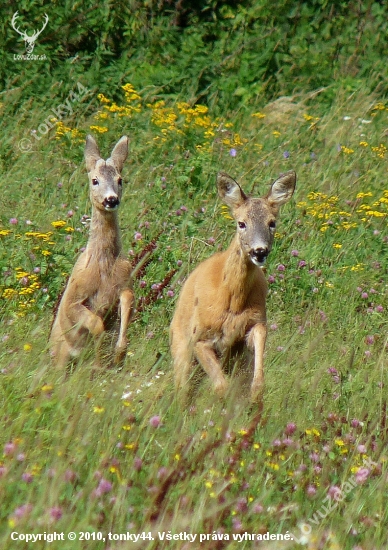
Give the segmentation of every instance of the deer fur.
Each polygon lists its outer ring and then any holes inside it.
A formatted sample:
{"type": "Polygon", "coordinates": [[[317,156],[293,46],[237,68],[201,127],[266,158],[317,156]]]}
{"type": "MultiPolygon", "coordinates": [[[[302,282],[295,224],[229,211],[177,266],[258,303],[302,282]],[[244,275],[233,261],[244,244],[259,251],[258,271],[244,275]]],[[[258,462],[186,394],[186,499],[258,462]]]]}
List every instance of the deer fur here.
{"type": "Polygon", "coordinates": [[[249,397],[253,403],[258,401],[262,393],[264,380],[263,359],[266,337],[266,306],[267,284],[262,268],[272,247],[279,207],[290,199],[295,189],[296,175],[294,171],[289,171],[276,180],[264,198],[248,198],[235,180],[221,171],[216,178],[219,196],[230,207],[237,224],[237,232],[228,249],[215,254],[197,266],[183,285],[170,328],[170,341],[176,388],[186,396],[189,389],[189,381],[196,366],[200,365],[210,378],[217,394],[224,396],[229,388],[223,370],[231,355],[239,355],[247,349],[254,365],[249,397]]]}
{"type": "Polygon", "coordinates": [[[131,287],[131,264],[121,256],[121,242],[117,211],[122,196],[122,183],[121,172],[128,153],[128,138],[124,135],[114,147],[110,157],[106,161],[101,158],[98,145],[91,135],[86,137],[85,158],[89,181],[92,212],[89,239],[85,250],[78,259],[71,274],[60,303],[52,328],[49,343],[54,364],[59,368],[64,367],[73,358],[78,357],[91,337],[97,342],[105,330],[114,330],[119,323],[119,332],[114,351],[114,363],[120,362],[126,354],[127,338],[126,334],[133,308],[134,297],[131,287]]]}

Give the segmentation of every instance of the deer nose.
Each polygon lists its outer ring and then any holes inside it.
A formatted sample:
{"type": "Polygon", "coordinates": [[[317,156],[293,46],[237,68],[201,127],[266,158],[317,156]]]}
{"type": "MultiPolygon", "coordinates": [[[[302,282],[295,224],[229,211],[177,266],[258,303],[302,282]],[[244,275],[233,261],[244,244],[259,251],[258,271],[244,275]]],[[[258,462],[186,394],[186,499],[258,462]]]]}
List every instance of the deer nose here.
{"type": "Polygon", "coordinates": [[[108,196],[110,197],[106,197],[103,202],[103,206],[107,209],[113,209],[117,207],[118,206],[120,201],[119,200],[117,196],[108,196]]]}
{"type": "Polygon", "coordinates": [[[269,252],[268,248],[257,248],[253,250],[250,253],[252,260],[260,264],[264,264],[265,261],[269,253],[269,252]]]}

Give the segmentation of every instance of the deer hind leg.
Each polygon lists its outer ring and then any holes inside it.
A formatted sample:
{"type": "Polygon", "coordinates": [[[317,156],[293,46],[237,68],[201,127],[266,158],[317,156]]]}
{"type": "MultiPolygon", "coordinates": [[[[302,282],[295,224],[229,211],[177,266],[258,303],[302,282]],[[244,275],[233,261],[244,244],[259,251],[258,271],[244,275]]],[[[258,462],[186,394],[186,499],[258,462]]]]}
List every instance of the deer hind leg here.
{"type": "Polygon", "coordinates": [[[178,328],[171,328],[170,335],[170,339],[171,353],[173,360],[175,390],[180,392],[183,399],[187,398],[189,391],[189,380],[193,364],[193,358],[191,346],[188,344],[186,339],[178,328]]]}
{"type": "Polygon", "coordinates": [[[250,398],[252,402],[261,401],[264,385],[264,366],[263,361],[264,353],[267,331],[265,323],[257,323],[251,330],[248,337],[248,346],[254,350],[254,371],[250,394],[250,398]]]}
{"type": "Polygon", "coordinates": [[[120,315],[120,328],[117,342],[115,347],[114,362],[116,364],[120,363],[124,359],[127,347],[127,330],[131,316],[133,311],[134,297],[132,290],[126,289],[120,293],[120,299],[119,311],[120,315]]]}
{"type": "Polygon", "coordinates": [[[228,388],[228,384],[222,370],[221,364],[214,350],[211,342],[197,342],[194,347],[194,356],[203,368],[210,378],[216,392],[221,397],[225,396],[228,388]]]}

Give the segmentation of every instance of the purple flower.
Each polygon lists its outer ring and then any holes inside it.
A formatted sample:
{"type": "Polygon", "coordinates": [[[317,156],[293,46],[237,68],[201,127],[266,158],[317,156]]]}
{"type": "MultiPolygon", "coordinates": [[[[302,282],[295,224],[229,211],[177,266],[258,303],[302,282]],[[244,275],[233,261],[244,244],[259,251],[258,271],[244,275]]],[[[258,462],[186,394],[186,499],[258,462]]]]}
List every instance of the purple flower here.
{"type": "Polygon", "coordinates": [[[133,464],[134,468],[136,471],[140,471],[142,467],[143,463],[142,459],[138,457],[135,457],[133,464]]]}
{"type": "Polygon", "coordinates": [[[279,264],[277,267],[277,270],[282,272],[285,271],[286,268],[285,267],[283,264],[279,264]]]}
{"type": "Polygon", "coordinates": [[[142,239],[142,234],[138,232],[136,232],[134,236],[134,239],[137,241],[142,239]]]}
{"type": "Polygon", "coordinates": [[[301,268],[306,266],[307,265],[306,261],[302,260],[300,260],[298,264],[298,267],[301,268]]]}
{"type": "Polygon", "coordinates": [[[15,509],[13,516],[16,518],[22,518],[27,515],[31,512],[33,507],[32,506],[30,503],[27,503],[15,509]]]}
{"type": "Polygon", "coordinates": [[[286,159],[287,159],[291,156],[290,155],[289,151],[284,151],[283,153],[283,157],[286,159]]]}
{"type": "Polygon", "coordinates": [[[315,486],[313,485],[309,485],[306,490],[306,494],[309,496],[314,496],[316,494],[317,490],[315,486]]]}
{"type": "Polygon", "coordinates": [[[258,513],[258,514],[262,513],[264,509],[262,505],[260,503],[256,503],[255,505],[254,503],[253,509],[252,509],[254,513],[258,513]]]}
{"type": "Polygon", "coordinates": [[[309,455],[311,460],[313,461],[311,462],[318,462],[319,460],[319,455],[315,452],[314,452],[309,455]]]}
{"type": "Polygon", "coordinates": [[[329,497],[333,499],[333,498],[336,499],[336,495],[341,493],[341,491],[340,487],[333,485],[335,486],[330,486],[327,493],[329,497]]]}
{"type": "Polygon", "coordinates": [[[156,416],[151,417],[149,421],[150,426],[154,428],[155,428],[159,427],[161,423],[161,419],[159,415],[154,415],[156,416]]]}
{"type": "Polygon", "coordinates": [[[232,148],[231,148],[229,152],[230,156],[235,157],[236,157],[237,153],[236,149],[232,148]]]}
{"type": "Polygon", "coordinates": [[[61,189],[63,187],[63,183],[62,182],[58,182],[57,187],[59,189],[61,189]]]}
{"type": "Polygon", "coordinates": [[[103,478],[100,481],[96,491],[98,493],[97,496],[102,496],[100,495],[105,494],[111,491],[112,487],[112,483],[107,480],[103,478]]]}
{"type": "Polygon", "coordinates": [[[177,262],[177,266],[179,267],[182,266],[182,262],[183,264],[182,260],[178,260],[177,262]]]}
{"type": "Polygon", "coordinates": [[[291,256],[297,257],[299,255],[299,251],[297,250],[292,250],[291,252],[291,256]]]}
{"type": "Polygon", "coordinates": [[[361,294],[361,298],[363,299],[367,299],[368,297],[368,293],[364,292],[361,294]]]}
{"type": "Polygon", "coordinates": [[[167,296],[169,297],[173,297],[174,296],[174,292],[172,290],[168,290],[167,292],[167,296]]]}
{"type": "Polygon", "coordinates": [[[352,419],[351,422],[351,426],[354,428],[358,427],[360,425],[360,421],[357,419],[352,419]]]}
{"type": "Polygon", "coordinates": [[[56,521],[60,519],[61,519],[63,512],[62,514],[62,509],[59,507],[54,507],[49,510],[49,515],[52,520],[56,521]]]}
{"type": "Polygon", "coordinates": [[[273,324],[271,324],[270,327],[271,330],[276,331],[278,329],[278,325],[275,323],[273,324]]]}
{"type": "Polygon", "coordinates": [[[22,475],[22,480],[27,483],[31,483],[33,480],[33,476],[32,474],[28,472],[24,472],[22,475]]]}
{"type": "Polygon", "coordinates": [[[361,444],[360,443],[357,447],[357,451],[361,454],[365,454],[367,451],[367,449],[365,445],[361,444]]]}
{"type": "Polygon", "coordinates": [[[140,288],[145,288],[146,286],[146,281],[142,280],[139,284],[140,288]]]}
{"type": "Polygon", "coordinates": [[[379,305],[375,307],[375,311],[379,313],[382,313],[384,310],[383,306],[379,305]]]}
{"type": "Polygon", "coordinates": [[[268,282],[270,283],[274,283],[276,279],[275,278],[273,275],[270,275],[268,278],[268,282]]]}
{"type": "Polygon", "coordinates": [[[365,340],[367,345],[373,345],[375,342],[375,337],[372,335],[368,335],[365,340]]]}
{"type": "Polygon", "coordinates": [[[9,456],[13,455],[16,449],[16,444],[13,442],[9,442],[5,444],[4,447],[3,451],[4,455],[9,456]]]}
{"type": "Polygon", "coordinates": [[[18,223],[18,219],[16,218],[11,218],[9,221],[10,224],[13,225],[17,225],[18,223]]]}
{"type": "Polygon", "coordinates": [[[292,422],[293,423],[288,423],[284,431],[284,432],[287,436],[291,435],[295,432],[297,428],[296,424],[292,422]]]}
{"type": "Polygon", "coordinates": [[[356,478],[356,482],[361,485],[362,484],[364,484],[368,478],[370,474],[370,470],[366,468],[361,468],[356,472],[355,476],[356,478]]]}

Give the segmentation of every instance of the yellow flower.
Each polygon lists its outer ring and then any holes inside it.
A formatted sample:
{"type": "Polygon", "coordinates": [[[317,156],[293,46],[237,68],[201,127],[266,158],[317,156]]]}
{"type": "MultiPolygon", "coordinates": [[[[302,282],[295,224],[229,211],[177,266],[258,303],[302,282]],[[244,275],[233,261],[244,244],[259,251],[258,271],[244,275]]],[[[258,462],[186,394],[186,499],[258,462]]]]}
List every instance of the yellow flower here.
{"type": "Polygon", "coordinates": [[[105,410],[105,408],[103,407],[98,406],[94,406],[93,408],[93,412],[96,414],[102,414],[105,410]]]}
{"type": "Polygon", "coordinates": [[[345,445],[344,441],[341,439],[335,439],[335,443],[337,446],[341,446],[340,447],[345,445]]]}
{"type": "Polygon", "coordinates": [[[23,345],[24,352],[25,351],[30,351],[32,348],[31,344],[27,343],[23,345]]]}
{"type": "Polygon", "coordinates": [[[67,225],[67,222],[62,220],[59,220],[51,222],[51,225],[55,228],[61,228],[67,225]]]}
{"type": "Polygon", "coordinates": [[[42,386],[41,391],[45,393],[48,392],[52,391],[53,390],[53,386],[50,384],[46,384],[42,386]]]}
{"type": "Polygon", "coordinates": [[[342,244],[338,243],[334,243],[333,246],[334,248],[338,249],[342,248],[342,244]]]}
{"type": "Polygon", "coordinates": [[[2,229],[1,231],[0,229],[0,236],[6,236],[11,233],[11,231],[6,229],[2,229]]]}
{"type": "Polygon", "coordinates": [[[94,125],[90,126],[90,129],[95,131],[99,133],[104,133],[108,131],[108,129],[109,128],[100,126],[99,126],[94,125]]]}
{"type": "Polygon", "coordinates": [[[254,113],[250,116],[258,118],[259,119],[265,118],[267,116],[263,113],[260,112],[254,113]]]}

